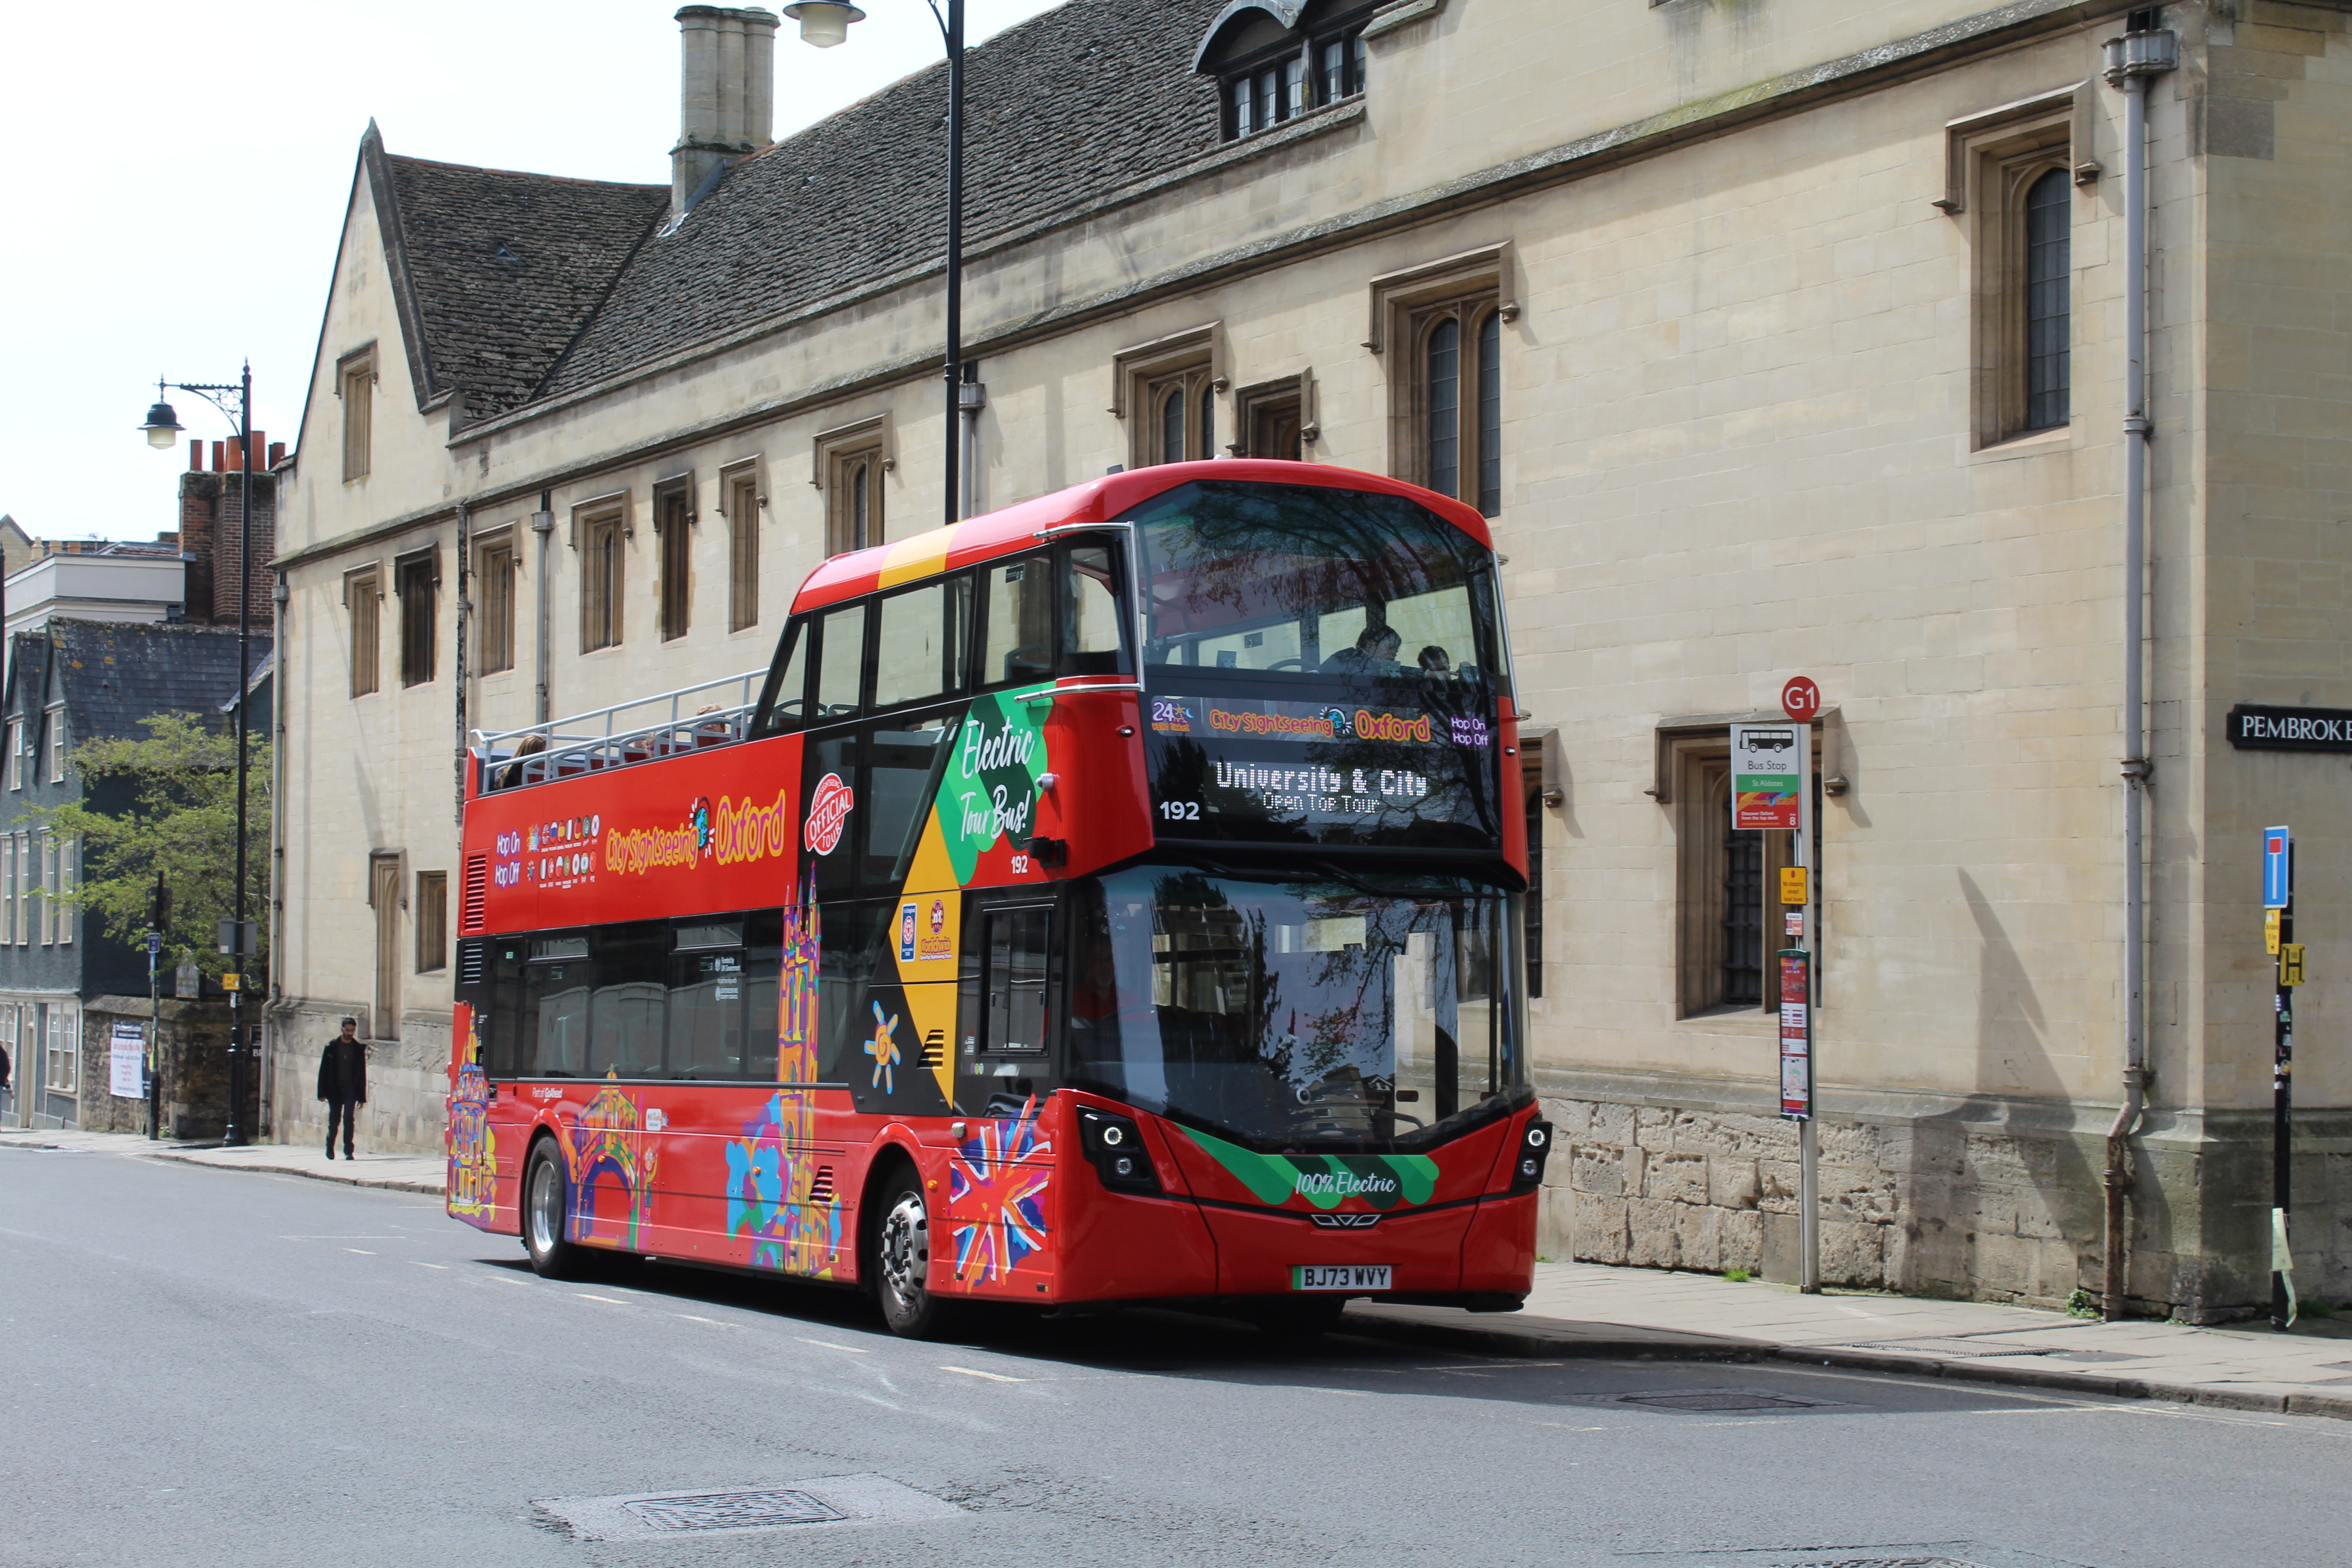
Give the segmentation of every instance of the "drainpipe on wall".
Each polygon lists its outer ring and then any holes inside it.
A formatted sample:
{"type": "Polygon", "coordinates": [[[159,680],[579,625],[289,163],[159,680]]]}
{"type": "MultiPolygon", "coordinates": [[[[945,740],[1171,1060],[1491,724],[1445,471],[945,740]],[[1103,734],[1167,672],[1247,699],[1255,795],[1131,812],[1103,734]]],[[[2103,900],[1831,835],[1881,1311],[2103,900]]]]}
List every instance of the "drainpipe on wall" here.
{"type": "Polygon", "coordinates": [[[979,419],[987,401],[985,388],[979,379],[979,363],[975,361],[965,361],[961,368],[962,378],[958,390],[958,407],[961,424],[959,517],[967,519],[972,517],[979,507],[979,419]]]}
{"type": "Polygon", "coordinates": [[[469,614],[469,503],[458,503],[456,523],[454,685],[456,736],[454,820],[462,827],[468,754],[467,647],[469,614]]]}
{"type": "MultiPolygon", "coordinates": [[[[286,574],[280,572],[273,588],[271,694],[271,816],[268,906],[269,922],[268,1005],[265,1005],[260,1018],[270,1037],[265,1040],[261,1067],[261,1124],[274,1141],[278,1131],[274,1120],[274,1074],[284,1039],[284,1017],[275,1005],[284,1001],[285,942],[284,888],[286,828],[287,721],[289,586],[286,574]]],[[[160,1039],[160,1010],[155,1022],[160,1039]]],[[[279,475],[280,487],[288,476],[279,475]]]]}
{"type": "Polygon", "coordinates": [[[531,516],[531,528],[538,540],[538,578],[535,594],[537,615],[535,723],[546,724],[551,718],[549,679],[551,603],[549,577],[551,538],[554,522],[551,508],[551,491],[542,490],[539,509],[531,516]]]}
{"type": "Polygon", "coordinates": [[[2104,1316],[2110,1322],[2125,1316],[2128,1290],[2126,1190],[2132,1179],[2128,1139],[2141,1119],[2147,1079],[2144,847],[2147,796],[2151,774],[2143,679],[2147,561],[2147,479],[2152,426],[2147,416],[2147,98],[2151,79],[2177,65],[2177,36],[2155,26],[2158,13],[2152,9],[2130,13],[2125,36],[2104,42],[2105,80],[2125,95],[2124,163],[2126,237],[2125,337],[2126,354],[2123,733],[2125,924],[2124,936],[2125,1047],[2124,1100],[2106,1140],[2104,1316]]]}

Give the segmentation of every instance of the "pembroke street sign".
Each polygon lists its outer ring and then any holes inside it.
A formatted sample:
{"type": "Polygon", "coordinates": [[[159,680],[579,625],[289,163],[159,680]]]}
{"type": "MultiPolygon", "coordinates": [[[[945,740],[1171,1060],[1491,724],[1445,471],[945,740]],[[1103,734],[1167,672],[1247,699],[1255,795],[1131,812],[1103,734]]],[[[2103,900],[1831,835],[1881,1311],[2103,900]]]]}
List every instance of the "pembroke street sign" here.
{"type": "Polygon", "coordinates": [[[2235,748],[2336,752],[2352,752],[2352,710],[2273,707],[2242,704],[2231,709],[2227,715],[2227,737],[2235,748]]]}

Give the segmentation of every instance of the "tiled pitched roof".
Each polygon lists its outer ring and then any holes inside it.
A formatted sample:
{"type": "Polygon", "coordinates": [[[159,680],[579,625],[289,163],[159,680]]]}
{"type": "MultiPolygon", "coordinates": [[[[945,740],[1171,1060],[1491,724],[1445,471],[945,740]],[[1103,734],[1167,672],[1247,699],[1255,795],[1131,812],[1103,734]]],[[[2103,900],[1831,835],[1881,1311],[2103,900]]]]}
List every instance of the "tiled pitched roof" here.
{"type": "MultiPolygon", "coordinates": [[[[946,70],[943,61],[733,166],[674,234],[646,241],[541,395],[556,395],[939,257],[944,246],[946,70]]],[[[1071,0],[967,53],[965,186],[967,246],[1066,209],[1213,150],[1221,135],[1214,80],[1193,73],[1192,52],[1223,0],[1071,0]]]]}
{"type": "Polygon", "coordinates": [[[668,186],[603,183],[471,167],[384,154],[381,166],[393,195],[394,268],[404,269],[422,354],[425,398],[462,389],[465,424],[494,416],[528,399],[602,299],[637,246],[667,212],[668,186]]]}
{"type": "MultiPolygon", "coordinates": [[[[145,738],[144,720],[159,712],[181,711],[219,723],[219,710],[236,690],[238,647],[236,629],[167,623],[119,623],[58,618],[36,632],[17,634],[12,652],[9,710],[19,717],[37,713],[45,701],[39,680],[54,649],[54,680],[67,707],[70,737],[76,742],[107,738],[145,738]]],[[[257,668],[273,650],[270,637],[257,634],[251,638],[251,657],[257,668]]]]}

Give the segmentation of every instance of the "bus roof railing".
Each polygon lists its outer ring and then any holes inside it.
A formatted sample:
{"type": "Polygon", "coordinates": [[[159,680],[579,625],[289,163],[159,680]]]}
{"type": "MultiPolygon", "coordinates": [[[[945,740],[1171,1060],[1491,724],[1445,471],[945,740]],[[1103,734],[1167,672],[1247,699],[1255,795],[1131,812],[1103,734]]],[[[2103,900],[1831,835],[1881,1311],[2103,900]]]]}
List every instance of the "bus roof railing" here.
{"type": "Polygon", "coordinates": [[[475,731],[475,747],[484,762],[482,792],[520,787],[632,765],[740,741],[747,737],[759,688],[768,672],[765,666],[740,674],[506,731],[475,731]],[[688,707],[694,698],[730,691],[737,700],[688,707]]]}

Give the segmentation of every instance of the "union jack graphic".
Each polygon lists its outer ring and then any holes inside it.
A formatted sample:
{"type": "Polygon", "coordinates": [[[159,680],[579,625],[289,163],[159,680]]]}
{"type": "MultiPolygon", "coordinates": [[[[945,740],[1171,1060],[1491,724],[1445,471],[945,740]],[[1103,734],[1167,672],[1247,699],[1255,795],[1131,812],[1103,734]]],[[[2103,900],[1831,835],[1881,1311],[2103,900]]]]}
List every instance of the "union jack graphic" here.
{"type": "Polygon", "coordinates": [[[1049,1247],[1045,1199],[1051,1184],[1051,1142],[1039,1127],[1039,1101],[1032,1094],[1017,1119],[994,1119],[975,1123],[974,1136],[958,1147],[950,1161],[949,1215],[952,1227],[955,1274],[966,1289],[999,1280],[1049,1247]]]}

